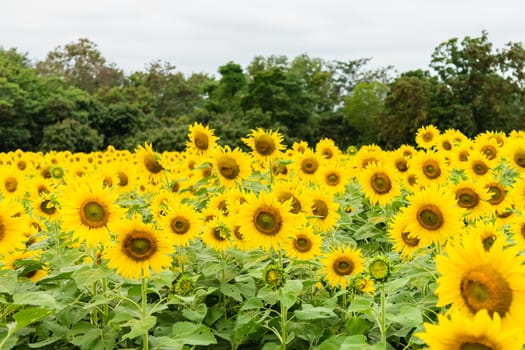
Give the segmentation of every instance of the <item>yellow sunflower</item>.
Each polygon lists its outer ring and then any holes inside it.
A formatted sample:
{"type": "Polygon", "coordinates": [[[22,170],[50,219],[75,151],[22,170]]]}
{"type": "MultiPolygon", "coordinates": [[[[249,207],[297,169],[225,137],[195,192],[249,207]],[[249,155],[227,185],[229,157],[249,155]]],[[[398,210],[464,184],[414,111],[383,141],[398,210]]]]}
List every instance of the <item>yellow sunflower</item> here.
{"type": "Polygon", "coordinates": [[[312,228],[309,226],[304,226],[287,239],[283,247],[286,253],[286,255],[292,259],[303,260],[303,261],[316,259],[321,253],[322,239],[320,235],[314,233],[312,228]]]}
{"type": "Polygon", "coordinates": [[[292,149],[294,153],[303,153],[310,149],[309,148],[308,143],[305,141],[294,141],[292,145],[292,149]]]}
{"type": "Polygon", "coordinates": [[[77,239],[81,242],[85,241],[88,246],[95,247],[101,244],[108,244],[110,240],[109,229],[125,216],[126,211],[115,203],[118,197],[118,193],[108,188],[103,188],[99,181],[92,180],[90,177],[82,177],[75,183],[70,183],[65,191],[59,198],[60,207],[59,214],[62,220],[62,230],[65,232],[72,232],[73,241],[77,239]]]}
{"type": "Polygon", "coordinates": [[[431,124],[423,126],[418,129],[416,133],[415,141],[418,146],[425,149],[429,149],[436,145],[439,139],[440,131],[438,128],[431,124]]]}
{"type": "Polygon", "coordinates": [[[18,170],[16,167],[11,166],[9,167],[3,167],[0,172],[0,195],[5,198],[19,199],[26,195],[26,182],[24,173],[18,170]]]}
{"type": "Polygon", "coordinates": [[[525,144],[523,139],[514,137],[507,140],[509,141],[505,143],[503,152],[506,159],[509,165],[514,169],[523,174],[525,171],[525,144]]]}
{"type": "Polygon", "coordinates": [[[59,220],[59,213],[58,204],[55,198],[49,195],[46,196],[42,196],[39,198],[32,198],[30,204],[32,209],[32,213],[33,217],[37,216],[36,217],[44,219],[49,222],[54,222],[59,220]]]}
{"type": "Polygon", "coordinates": [[[224,147],[217,147],[213,155],[213,168],[221,184],[225,186],[235,186],[251,175],[251,156],[237,148],[233,150],[228,146],[224,147]]]}
{"type": "Polygon", "coordinates": [[[322,233],[324,233],[334,229],[340,217],[338,212],[339,204],[334,200],[333,195],[319,191],[315,191],[312,196],[312,205],[310,213],[311,216],[308,216],[309,223],[317,230],[322,233]]]}
{"type": "Polygon", "coordinates": [[[466,233],[473,235],[473,239],[479,238],[483,246],[486,251],[490,250],[490,249],[496,240],[506,240],[506,236],[501,225],[498,225],[498,223],[491,221],[476,220],[473,225],[466,226],[466,233]]]}
{"type": "Polygon", "coordinates": [[[393,165],[394,169],[396,170],[398,174],[402,174],[406,173],[409,169],[409,160],[410,158],[404,155],[402,151],[398,149],[398,150],[387,153],[389,154],[387,158],[389,164],[393,165]]]}
{"type": "Polygon", "coordinates": [[[314,182],[319,186],[320,190],[325,191],[332,194],[339,194],[345,192],[346,186],[350,180],[350,172],[345,169],[342,165],[334,161],[330,161],[330,162],[323,164],[318,170],[315,175],[314,182]]]}
{"type": "Polygon", "coordinates": [[[329,252],[320,260],[322,266],[319,272],[323,275],[325,280],[330,286],[335,287],[340,286],[341,289],[345,289],[350,280],[351,277],[355,276],[364,271],[365,260],[362,256],[361,250],[357,248],[353,248],[349,246],[339,246],[335,248],[331,248],[329,252]]]}
{"type": "Polygon", "coordinates": [[[248,137],[242,139],[243,142],[252,149],[252,155],[255,159],[264,161],[274,159],[280,156],[285,147],[282,143],[284,138],[278,131],[266,130],[260,128],[252,129],[248,137]]]}
{"type": "Polygon", "coordinates": [[[472,151],[469,155],[468,160],[464,163],[462,163],[462,168],[466,176],[470,179],[476,181],[488,181],[492,180],[493,174],[493,169],[497,164],[497,160],[495,159],[490,160],[483,154],[478,151],[472,151]]]}
{"type": "Polygon", "coordinates": [[[525,251],[525,215],[524,217],[522,213],[522,216],[514,216],[511,220],[510,222],[509,229],[512,235],[512,238],[514,242],[520,249],[520,250],[525,251]]]}
{"type": "Polygon", "coordinates": [[[487,188],[480,184],[475,183],[469,180],[464,180],[455,185],[452,185],[448,187],[455,197],[457,206],[465,210],[465,215],[467,219],[476,219],[484,215],[492,213],[492,208],[488,201],[490,200],[491,196],[487,188]]]}
{"type": "Polygon", "coordinates": [[[517,179],[515,183],[513,185],[511,190],[508,194],[510,204],[509,202],[507,206],[513,205],[515,207],[521,209],[525,209],[525,175],[524,177],[517,179]]]}
{"type": "Polygon", "coordinates": [[[369,165],[375,163],[380,163],[387,162],[388,158],[387,153],[382,150],[378,147],[368,146],[369,147],[362,146],[359,150],[356,155],[352,158],[351,162],[354,168],[358,173],[365,169],[369,165]]]}
{"type": "Polygon", "coordinates": [[[396,153],[400,153],[404,158],[409,159],[413,157],[417,152],[417,151],[412,145],[404,144],[400,146],[395,150],[396,153]]]}
{"type": "Polygon", "coordinates": [[[491,205],[492,210],[498,213],[506,212],[505,211],[512,206],[512,202],[511,197],[507,195],[509,191],[508,187],[501,183],[497,181],[487,181],[484,186],[487,190],[490,195],[490,197],[487,202],[491,205]]]}
{"type": "Polygon", "coordinates": [[[422,246],[420,239],[415,236],[406,229],[411,219],[407,219],[407,218],[400,215],[396,215],[390,223],[388,227],[388,235],[393,244],[392,250],[400,254],[401,259],[405,261],[412,259],[416,253],[426,246],[422,246]]]}
{"type": "Polygon", "coordinates": [[[1,246],[0,256],[7,254],[12,251],[23,248],[25,240],[24,231],[23,217],[20,217],[19,206],[7,199],[0,200],[0,248],[1,246]]]}
{"type": "Polygon", "coordinates": [[[223,251],[230,246],[230,238],[231,234],[229,226],[225,222],[223,218],[217,217],[205,223],[204,233],[200,236],[204,244],[209,247],[216,251],[223,251]]]}
{"type": "Polygon", "coordinates": [[[480,133],[482,134],[478,134],[474,140],[473,147],[473,152],[478,152],[482,154],[489,160],[499,160],[501,147],[497,140],[489,134],[485,133],[480,133]]]}
{"type": "Polygon", "coordinates": [[[294,178],[285,180],[278,181],[273,184],[272,191],[281,204],[289,200],[291,207],[290,212],[294,214],[308,214],[312,205],[312,197],[314,192],[310,186],[307,186],[297,178],[294,178]]]}
{"type": "Polygon", "coordinates": [[[393,167],[388,164],[390,163],[381,163],[381,164],[374,162],[365,168],[358,176],[358,180],[360,184],[362,191],[372,204],[378,204],[381,206],[385,206],[391,202],[394,198],[398,197],[401,193],[400,185],[396,179],[396,172],[393,167]]]}
{"type": "Polygon", "coordinates": [[[427,246],[434,242],[434,243],[445,241],[449,236],[460,232],[463,227],[462,215],[462,211],[457,208],[454,197],[449,193],[440,191],[437,186],[431,186],[417,192],[409,198],[410,204],[400,211],[399,215],[407,219],[407,229],[412,235],[420,240],[420,245],[427,246]]]}
{"type": "Polygon", "coordinates": [[[251,193],[247,196],[246,201],[239,209],[238,218],[239,232],[254,248],[259,246],[267,250],[272,249],[279,250],[288,237],[296,230],[297,216],[290,212],[291,206],[290,201],[280,202],[273,193],[261,192],[259,194],[251,193]]]}
{"type": "Polygon", "coordinates": [[[26,250],[22,251],[16,251],[9,254],[2,259],[2,261],[5,265],[0,268],[7,269],[18,270],[18,273],[21,278],[26,278],[35,283],[45,277],[49,274],[49,269],[47,265],[41,262],[42,258],[41,256],[43,251],[39,250],[33,251],[26,250]]]}
{"type": "Polygon", "coordinates": [[[450,173],[450,168],[442,153],[434,151],[420,151],[410,159],[409,166],[411,170],[417,171],[419,184],[423,186],[427,186],[433,183],[440,184],[446,182],[450,173]]]}
{"type": "Polygon", "coordinates": [[[342,152],[332,139],[327,138],[323,138],[317,142],[315,146],[315,153],[319,155],[320,157],[334,161],[338,161],[341,156],[342,156],[342,152]]]}
{"type": "Polygon", "coordinates": [[[492,318],[484,308],[471,317],[468,317],[458,312],[453,312],[448,315],[438,315],[438,324],[424,323],[425,331],[415,335],[420,338],[433,350],[521,350],[525,340],[524,333],[519,329],[515,327],[507,327],[503,326],[500,318],[496,313],[492,318]]]}
{"type": "Polygon", "coordinates": [[[203,219],[202,215],[189,205],[173,201],[175,202],[169,202],[164,213],[165,215],[159,219],[159,225],[170,242],[177,246],[186,246],[200,234],[203,223],[203,219]]]}
{"type": "Polygon", "coordinates": [[[315,177],[315,174],[323,162],[323,158],[320,157],[311,150],[307,149],[302,153],[295,153],[292,159],[294,161],[291,165],[294,170],[294,174],[304,180],[314,181],[315,177]]]}
{"type": "Polygon", "coordinates": [[[193,122],[195,123],[189,126],[189,131],[188,140],[186,144],[187,151],[194,152],[201,154],[208,154],[213,151],[216,145],[218,138],[214,134],[214,130],[197,122],[193,122]]]}
{"type": "Polygon", "coordinates": [[[154,151],[151,144],[147,143],[143,146],[138,146],[135,151],[135,156],[140,170],[152,181],[156,184],[164,175],[165,169],[160,160],[160,155],[154,151]]]}
{"type": "Polygon", "coordinates": [[[440,255],[436,257],[436,267],[440,276],[437,281],[436,293],[438,297],[437,307],[450,305],[452,310],[457,310],[466,315],[474,316],[478,312],[485,309],[492,318],[496,313],[501,317],[506,327],[523,326],[522,320],[525,303],[525,272],[524,257],[519,255],[519,248],[514,246],[505,248],[506,241],[496,239],[488,251],[484,247],[480,239],[472,235],[464,235],[460,242],[455,242],[447,246],[447,256],[440,255]]]}
{"type": "Polygon", "coordinates": [[[103,257],[108,260],[108,267],[115,270],[122,277],[136,280],[142,277],[150,277],[150,269],[157,273],[171,265],[172,259],[171,255],[174,251],[173,246],[164,235],[157,231],[152,225],[143,223],[141,217],[137,215],[130,220],[124,219],[115,224],[113,231],[118,235],[118,242],[104,250],[103,257]]]}
{"type": "Polygon", "coordinates": [[[471,153],[473,152],[472,148],[471,141],[467,141],[462,143],[453,149],[453,150],[449,156],[449,161],[451,166],[458,169],[464,169],[468,165],[468,161],[471,153]]]}

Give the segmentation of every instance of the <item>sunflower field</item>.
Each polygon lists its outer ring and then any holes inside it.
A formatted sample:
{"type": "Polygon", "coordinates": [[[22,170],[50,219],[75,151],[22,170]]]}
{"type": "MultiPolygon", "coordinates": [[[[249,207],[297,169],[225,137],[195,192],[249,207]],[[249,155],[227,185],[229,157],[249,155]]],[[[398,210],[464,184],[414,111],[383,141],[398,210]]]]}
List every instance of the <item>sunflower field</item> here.
{"type": "Polygon", "coordinates": [[[213,129],[199,123],[190,124],[184,152],[156,152],[149,143],[137,147],[133,153],[109,147],[105,151],[89,153],[56,152],[38,153],[18,151],[0,154],[0,349],[372,349],[522,350],[525,343],[525,207],[525,132],[484,132],[471,139],[455,129],[441,131],[431,125],[421,127],[415,136],[415,146],[405,145],[389,152],[374,145],[340,150],[331,139],[323,139],[313,146],[300,141],[287,148],[279,131],[254,129],[242,140],[247,150],[221,145],[213,129]]]}

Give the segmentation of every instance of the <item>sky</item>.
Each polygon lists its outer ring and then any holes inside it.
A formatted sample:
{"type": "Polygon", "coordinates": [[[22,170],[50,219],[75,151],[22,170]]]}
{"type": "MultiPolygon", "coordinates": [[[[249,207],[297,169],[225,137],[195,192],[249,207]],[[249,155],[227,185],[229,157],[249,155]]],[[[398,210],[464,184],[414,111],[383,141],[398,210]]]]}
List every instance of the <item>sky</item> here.
{"type": "Polygon", "coordinates": [[[91,40],[106,59],[127,73],[145,70],[149,63],[159,60],[175,65],[177,70],[186,74],[205,73],[216,75],[220,66],[232,61],[246,68],[255,56],[285,55],[290,59],[302,54],[329,61],[336,60],[348,61],[363,58],[372,58],[367,67],[372,69],[392,65],[397,72],[419,69],[428,69],[432,53],[439,44],[455,37],[462,39],[466,36],[479,37],[484,29],[495,48],[502,49],[507,42],[525,42],[525,0],[267,0],[28,0],[0,0],[0,47],[7,49],[15,48],[34,61],[43,60],[48,52],[82,38],[91,40]]]}

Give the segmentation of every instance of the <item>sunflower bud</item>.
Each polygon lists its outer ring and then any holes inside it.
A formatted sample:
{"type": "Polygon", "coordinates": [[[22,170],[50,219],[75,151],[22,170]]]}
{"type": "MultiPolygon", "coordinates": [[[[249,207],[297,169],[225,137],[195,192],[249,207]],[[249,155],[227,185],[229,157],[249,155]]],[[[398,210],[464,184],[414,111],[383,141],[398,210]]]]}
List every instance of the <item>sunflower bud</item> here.
{"type": "Polygon", "coordinates": [[[368,270],[370,276],[374,281],[379,282],[384,282],[388,280],[392,273],[392,267],[391,263],[387,257],[382,255],[378,255],[370,261],[368,270]]]}
{"type": "Polygon", "coordinates": [[[187,296],[191,294],[192,294],[195,289],[195,284],[193,280],[186,274],[182,274],[174,281],[173,286],[173,291],[177,294],[183,296],[187,296]]]}
{"type": "Polygon", "coordinates": [[[285,272],[283,268],[275,264],[269,264],[263,272],[263,279],[266,285],[272,289],[278,289],[282,287],[285,283],[286,279],[285,272]]]}

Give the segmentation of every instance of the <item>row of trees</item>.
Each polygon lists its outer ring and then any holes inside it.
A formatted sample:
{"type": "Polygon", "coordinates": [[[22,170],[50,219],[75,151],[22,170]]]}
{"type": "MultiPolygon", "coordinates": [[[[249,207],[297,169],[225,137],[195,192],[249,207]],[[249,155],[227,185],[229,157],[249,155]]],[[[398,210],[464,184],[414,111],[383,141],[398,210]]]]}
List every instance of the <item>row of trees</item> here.
{"type": "Polygon", "coordinates": [[[158,150],[183,150],[189,124],[198,121],[210,125],[225,145],[242,146],[239,140],[256,127],[281,130],[289,144],[297,140],[304,140],[312,144],[324,137],[332,138],[342,148],[352,145],[375,143],[387,148],[413,142],[415,132],[422,125],[432,123],[441,129],[456,128],[471,136],[485,130],[525,129],[525,51],[521,43],[510,43],[502,49],[494,50],[485,31],[480,37],[448,40],[435,49],[428,70],[409,71],[394,77],[392,67],[371,70],[366,68],[369,58],[346,61],[327,61],[302,55],[290,60],[285,56],[255,57],[246,69],[232,61],[218,68],[219,77],[199,73],[186,76],[169,63],[157,61],[149,64],[145,70],[125,75],[121,69],[106,61],[93,42],[83,39],[55,49],[42,61],[34,63],[15,49],[0,49],[0,151],[23,150],[54,150],[89,151],[102,149],[111,144],[118,148],[134,149],[136,145],[149,141],[158,150]]]}

